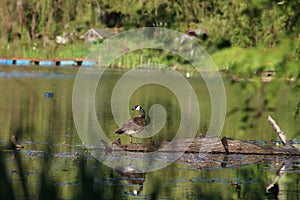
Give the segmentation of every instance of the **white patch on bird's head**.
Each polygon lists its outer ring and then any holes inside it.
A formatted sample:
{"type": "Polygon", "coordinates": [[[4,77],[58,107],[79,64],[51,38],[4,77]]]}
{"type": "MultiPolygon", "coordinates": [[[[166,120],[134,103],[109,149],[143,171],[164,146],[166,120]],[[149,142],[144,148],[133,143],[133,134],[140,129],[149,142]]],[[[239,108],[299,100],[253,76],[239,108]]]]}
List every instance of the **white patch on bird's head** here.
{"type": "Polygon", "coordinates": [[[133,110],[141,110],[142,109],[141,106],[138,105],[134,107],[133,110]]]}

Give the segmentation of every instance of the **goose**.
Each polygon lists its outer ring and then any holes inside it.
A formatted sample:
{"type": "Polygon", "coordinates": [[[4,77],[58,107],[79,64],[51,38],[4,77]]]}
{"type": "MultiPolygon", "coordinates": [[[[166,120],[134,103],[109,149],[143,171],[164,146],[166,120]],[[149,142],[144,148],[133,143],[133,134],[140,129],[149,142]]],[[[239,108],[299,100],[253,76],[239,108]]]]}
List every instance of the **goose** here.
{"type": "Polygon", "coordinates": [[[136,137],[136,142],[134,143],[137,143],[137,134],[141,132],[143,130],[147,123],[145,119],[145,112],[141,106],[139,105],[137,105],[133,107],[132,110],[136,110],[141,112],[141,115],[138,116],[131,119],[130,119],[121,126],[123,127],[121,127],[115,131],[115,133],[120,134],[126,133],[126,134],[130,135],[130,144],[132,144],[132,135],[135,135],[136,137]]]}

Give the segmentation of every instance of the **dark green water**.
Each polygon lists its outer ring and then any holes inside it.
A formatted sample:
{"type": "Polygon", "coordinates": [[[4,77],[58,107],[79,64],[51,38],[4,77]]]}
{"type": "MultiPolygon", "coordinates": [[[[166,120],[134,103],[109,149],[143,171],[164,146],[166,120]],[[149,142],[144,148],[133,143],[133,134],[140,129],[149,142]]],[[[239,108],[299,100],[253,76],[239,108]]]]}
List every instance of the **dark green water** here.
{"type": "MultiPolygon", "coordinates": [[[[300,166],[298,158],[287,158],[267,156],[262,157],[235,155],[226,156],[222,155],[210,156],[204,160],[198,159],[196,155],[187,154],[177,161],[163,169],[145,174],[123,174],[102,164],[91,156],[88,151],[84,150],[74,124],[72,112],[72,92],[75,75],[71,73],[63,74],[55,72],[39,73],[26,72],[2,72],[0,78],[0,125],[1,129],[0,141],[3,148],[1,156],[2,160],[0,188],[7,188],[0,192],[3,198],[13,195],[17,199],[25,199],[24,192],[28,194],[30,199],[36,199],[40,197],[52,199],[113,199],[149,199],[153,198],[162,199],[277,199],[300,199],[300,166]],[[275,179],[277,171],[284,163],[286,167],[284,175],[280,178],[278,184],[279,192],[275,196],[265,192],[265,187],[275,179]],[[17,153],[4,148],[12,134],[16,134],[25,148],[17,153]],[[54,98],[45,97],[45,92],[54,92],[54,98]],[[138,195],[131,194],[136,190],[138,195]]],[[[299,90],[292,84],[288,84],[283,80],[275,80],[269,83],[254,81],[233,83],[224,76],[224,81],[227,98],[227,115],[223,131],[220,137],[224,136],[272,144],[273,140],[277,140],[276,135],[266,119],[266,115],[271,115],[294,143],[300,143],[300,116],[294,115],[297,104],[300,100],[299,90]]],[[[137,90],[132,96],[128,109],[133,105],[142,104],[146,111],[154,104],[159,104],[163,105],[168,114],[166,123],[162,130],[154,136],[153,140],[172,139],[177,130],[180,119],[180,107],[173,93],[164,87],[157,85],[145,85],[137,90]]],[[[98,87],[96,95],[96,108],[98,120],[109,139],[114,140],[118,137],[112,133],[117,127],[111,111],[110,104],[111,93],[115,84],[125,71],[109,70],[104,75],[98,87]]],[[[195,91],[199,100],[201,118],[199,124],[198,133],[206,133],[210,118],[210,99],[205,83],[198,77],[192,77],[188,79],[195,91]]],[[[121,135],[122,143],[128,143],[130,138],[126,135],[121,135]]]]}

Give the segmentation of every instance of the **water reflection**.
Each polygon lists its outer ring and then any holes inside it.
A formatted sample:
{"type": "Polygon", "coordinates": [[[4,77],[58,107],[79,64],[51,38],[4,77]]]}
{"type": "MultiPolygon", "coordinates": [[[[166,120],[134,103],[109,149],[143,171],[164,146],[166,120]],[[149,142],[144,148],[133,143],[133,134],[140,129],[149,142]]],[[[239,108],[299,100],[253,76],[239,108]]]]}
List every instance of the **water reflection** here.
{"type": "Polygon", "coordinates": [[[128,192],[126,191],[124,192],[134,195],[138,195],[142,192],[144,183],[146,178],[146,173],[144,173],[140,170],[139,169],[134,167],[135,166],[126,166],[128,167],[123,168],[125,167],[118,168],[118,166],[115,170],[121,175],[121,179],[125,178],[124,179],[128,182],[127,183],[131,185],[136,186],[136,189],[134,189],[128,192]]]}
{"type": "Polygon", "coordinates": [[[22,150],[20,149],[24,148],[24,146],[20,144],[19,143],[16,135],[12,135],[10,141],[10,145],[11,143],[10,147],[17,150],[22,150]]]}
{"type": "MultiPolygon", "coordinates": [[[[56,198],[61,199],[91,199],[96,198],[113,199],[130,198],[132,194],[138,199],[155,197],[162,199],[195,199],[199,198],[224,199],[263,199],[270,198],[300,199],[300,190],[298,182],[300,177],[299,158],[293,158],[266,156],[220,155],[210,155],[204,159],[200,159],[197,155],[185,154],[180,159],[169,166],[153,172],[146,173],[139,173],[144,169],[136,168],[136,163],[141,162],[143,155],[138,153],[129,159],[128,155],[118,154],[111,157],[126,162],[129,169],[120,168],[116,165],[112,168],[107,167],[92,156],[89,150],[84,149],[76,131],[72,117],[71,99],[74,79],[70,76],[61,75],[56,76],[32,75],[18,75],[0,76],[0,91],[2,95],[0,99],[0,143],[2,147],[0,163],[0,196],[9,199],[38,199],[56,198]],[[278,191],[273,196],[266,193],[266,186],[276,180],[276,171],[281,168],[282,163],[285,163],[284,175],[274,184],[274,188],[278,187],[278,191]],[[25,146],[17,154],[12,150],[6,148],[12,135],[17,135],[19,145],[25,146]],[[54,92],[53,98],[44,97],[46,92],[54,92]]],[[[259,85],[251,82],[249,87],[246,83],[226,83],[229,113],[223,132],[224,136],[234,138],[260,141],[277,139],[272,129],[263,116],[268,112],[277,119],[281,127],[294,142],[299,142],[299,118],[293,119],[294,107],[298,102],[298,93],[289,85],[276,81],[271,84],[259,85]]],[[[165,107],[168,114],[166,125],[160,132],[152,138],[156,141],[172,138],[176,132],[180,120],[178,103],[172,94],[158,86],[152,87],[148,85],[136,91],[127,107],[143,102],[147,111],[153,103],[159,102],[165,107]]],[[[109,99],[113,85],[123,73],[119,71],[109,71],[105,76],[103,82],[108,87],[99,87],[96,97],[96,107],[98,119],[111,141],[117,140],[113,132],[117,127],[112,117],[109,99]]],[[[201,114],[199,133],[205,133],[210,117],[209,95],[206,96],[205,85],[197,85],[193,77],[188,80],[195,89],[199,98],[201,114]]],[[[159,159],[142,165],[146,168],[151,168],[155,164],[165,164],[165,159],[159,159]]],[[[121,138],[123,144],[128,144],[130,140],[126,136],[121,138]]],[[[107,152],[102,151],[103,158],[107,152]]]]}
{"type": "Polygon", "coordinates": [[[278,199],[279,189],[278,182],[280,178],[286,174],[286,167],[284,162],[280,167],[276,173],[276,176],[272,182],[266,186],[266,191],[268,195],[268,197],[272,198],[273,199],[278,199]]]}
{"type": "MultiPolygon", "coordinates": [[[[25,149],[16,152],[12,151],[7,151],[3,156],[1,160],[5,160],[6,167],[2,166],[8,177],[14,177],[7,180],[17,197],[23,199],[27,195],[35,200],[34,193],[39,192],[32,189],[40,185],[41,177],[44,177],[44,188],[53,187],[56,194],[64,199],[68,199],[77,195],[79,188],[89,186],[85,188],[86,192],[91,193],[90,198],[98,196],[109,198],[116,197],[120,198],[125,195],[133,195],[140,199],[151,197],[155,191],[160,198],[211,198],[215,199],[236,196],[236,198],[247,199],[270,197],[275,194],[280,199],[288,193],[290,185],[295,192],[295,184],[299,175],[299,158],[292,158],[268,156],[242,155],[209,155],[205,160],[199,158],[197,154],[184,154],[180,160],[168,167],[154,172],[147,173],[142,173],[141,169],[135,167],[134,163],[139,161],[138,153],[127,166],[115,166],[115,168],[109,168],[96,160],[87,152],[74,145],[57,144],[53,143],[47,152],[38,151],[40,144],[32,145],[25,145],[25,149]],[[280,178],[286,176],[289,178],[290,182],[276,182],[276,169],[280,169],[279,174],[280,178]],[[274,188],[279,187],[278,194],[269,189],[266,194],[266,185],[274,182],[274,188]],[[281,162],[285,162],[284,176],[280,167],[281,162]],[[108,190],[100,196],[99,192],[108,190]],[[18,184],[20,188],[16,190],[18,184]]],[[[296,191],[290,199],[294,199],[298,194],[296,191]]],[[[41,144],[46,146],[51,144],[41,144]]],[[[149,167],[157,163],[152,163],[149,167]]]]}
{"type": "Polygon", "coordinates": [[[43,73],[25,72],[2,72],[1,70],[0,75],[0,79],[1,77],[10,78],[40,78],[44,77],[49,78],[71,78],[75,76],[73,75],[60,74],[54,73],[43,73]]]}

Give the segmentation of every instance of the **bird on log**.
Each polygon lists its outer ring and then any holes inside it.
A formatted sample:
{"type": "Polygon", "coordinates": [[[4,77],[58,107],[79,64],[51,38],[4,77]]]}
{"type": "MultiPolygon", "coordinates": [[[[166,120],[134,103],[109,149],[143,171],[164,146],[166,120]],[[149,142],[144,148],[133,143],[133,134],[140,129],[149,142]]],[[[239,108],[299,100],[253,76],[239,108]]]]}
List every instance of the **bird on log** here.
{"type": "Polygon", "coordinates": [[[143,108],[139,105],[137,105],[133,107],[132,110],[140,111],[141,113],[142,114],[138,116],[130,119],[126,122],[118,129],[114,132],[118,134],[122,134],[124,133],[129,135],[130,137],[130,144],[132,144],[132,136],[135,135],[136,139],[135,143],[137,144],[137,137],[138,133],[139,133],[144,130],[144,129],[147,124],[146,120],[145,119],[145,112],[143,108]]]}

